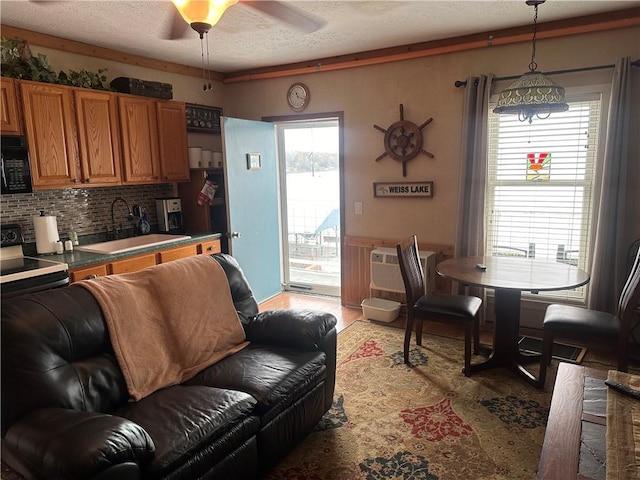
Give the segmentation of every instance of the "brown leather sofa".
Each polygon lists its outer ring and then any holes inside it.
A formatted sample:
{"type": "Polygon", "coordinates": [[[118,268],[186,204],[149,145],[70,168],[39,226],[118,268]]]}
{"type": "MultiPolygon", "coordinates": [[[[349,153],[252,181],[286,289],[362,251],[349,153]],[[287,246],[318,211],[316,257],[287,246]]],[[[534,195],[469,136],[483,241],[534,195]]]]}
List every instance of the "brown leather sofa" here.
{"type": "Polygon", "coordinates": [[[245,277],[235,259],[226,254],[213,255],[225,270],[234,302],[251,345],[207,368],[185,383],[159,390],[137,402],[129,402],[125,381],[113,353],[107,330],[99,304],[85,288],[73,286],[15,297],[2,302],[1,323],[1,353],[2,457],[7,464],[27,477],[54,479],[254,479],[262,476],[308,434],[332,404],[335,381],[336,355],[336,318],[331,314],[311,311],[275,310],[258,313],[258,307],[245,277]]]}

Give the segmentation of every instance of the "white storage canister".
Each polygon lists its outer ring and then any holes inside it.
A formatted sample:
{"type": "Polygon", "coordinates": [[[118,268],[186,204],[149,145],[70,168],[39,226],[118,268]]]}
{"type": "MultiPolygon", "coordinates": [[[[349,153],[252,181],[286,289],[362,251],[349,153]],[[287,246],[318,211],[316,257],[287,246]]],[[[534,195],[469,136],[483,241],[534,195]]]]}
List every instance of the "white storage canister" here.
{"type": "Polygon", "coordinates": [[[202,150],[202,167],[213,167],[213,152],[210,150],[202,150]]]}
{"type": "Polygon", "coordinates": [[[202,147],[188,147],[189,167],[192,168],[198,168],[202,167],[202,147]]]}

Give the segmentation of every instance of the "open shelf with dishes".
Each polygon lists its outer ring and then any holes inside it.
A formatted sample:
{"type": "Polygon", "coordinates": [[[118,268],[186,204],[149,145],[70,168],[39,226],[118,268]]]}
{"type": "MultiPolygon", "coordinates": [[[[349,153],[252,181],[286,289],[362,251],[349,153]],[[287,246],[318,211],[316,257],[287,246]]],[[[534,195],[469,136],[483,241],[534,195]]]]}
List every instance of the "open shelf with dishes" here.
{"type": "Polygon", "coordinates": [[[186,230],[195,233],[221,233],[222,252],[228,252],[228,239],[227,235],[228,223],[224,168],[198,168],[190,170],[190,182],[178,183],[178,195],[181,200],[186,230]],[[213,182],[217,187],[212,201],[202,205],[198,204],[198,195],[202,190],[207,180],[213,182]]]}

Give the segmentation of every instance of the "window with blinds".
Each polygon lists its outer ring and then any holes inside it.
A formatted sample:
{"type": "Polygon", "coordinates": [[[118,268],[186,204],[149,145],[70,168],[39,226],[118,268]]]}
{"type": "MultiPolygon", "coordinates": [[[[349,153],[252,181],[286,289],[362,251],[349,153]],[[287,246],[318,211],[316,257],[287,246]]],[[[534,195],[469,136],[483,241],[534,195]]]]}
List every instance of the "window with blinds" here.
{"type": "MultiPolygon", "coordinates": [[[[586,270],[590,247],[593,196],[601,102],[599,98],[570,101],[568,112],[553,114],[544,120],[534,119],[532,123],[520,122],[516,116],[493,114],[490,106],[489,121],[488,170],[486,216],[486,253],[495,256],[504,255],[528,257],[550,261],[565,262],[586,270]]],[[[584,300],[585,286],[572,291],[540,292],[540,295],[578,300],[584,300]]]]}

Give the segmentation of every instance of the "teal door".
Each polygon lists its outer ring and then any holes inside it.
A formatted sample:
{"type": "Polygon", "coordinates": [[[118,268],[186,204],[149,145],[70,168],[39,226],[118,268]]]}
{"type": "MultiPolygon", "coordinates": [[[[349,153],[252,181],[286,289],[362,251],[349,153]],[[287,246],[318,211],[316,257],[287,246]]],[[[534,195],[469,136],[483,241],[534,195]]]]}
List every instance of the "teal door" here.
{"type": "Polygon", "coordinates": [[[275,125],[270,123],[225,117],[222,120],[222,145],[225,158],[225,170],[228,206],[229,251],[239,262],[252,288],[257,301],[261,302],[281,292],[281,274],[278,177],[275,125]]]}

